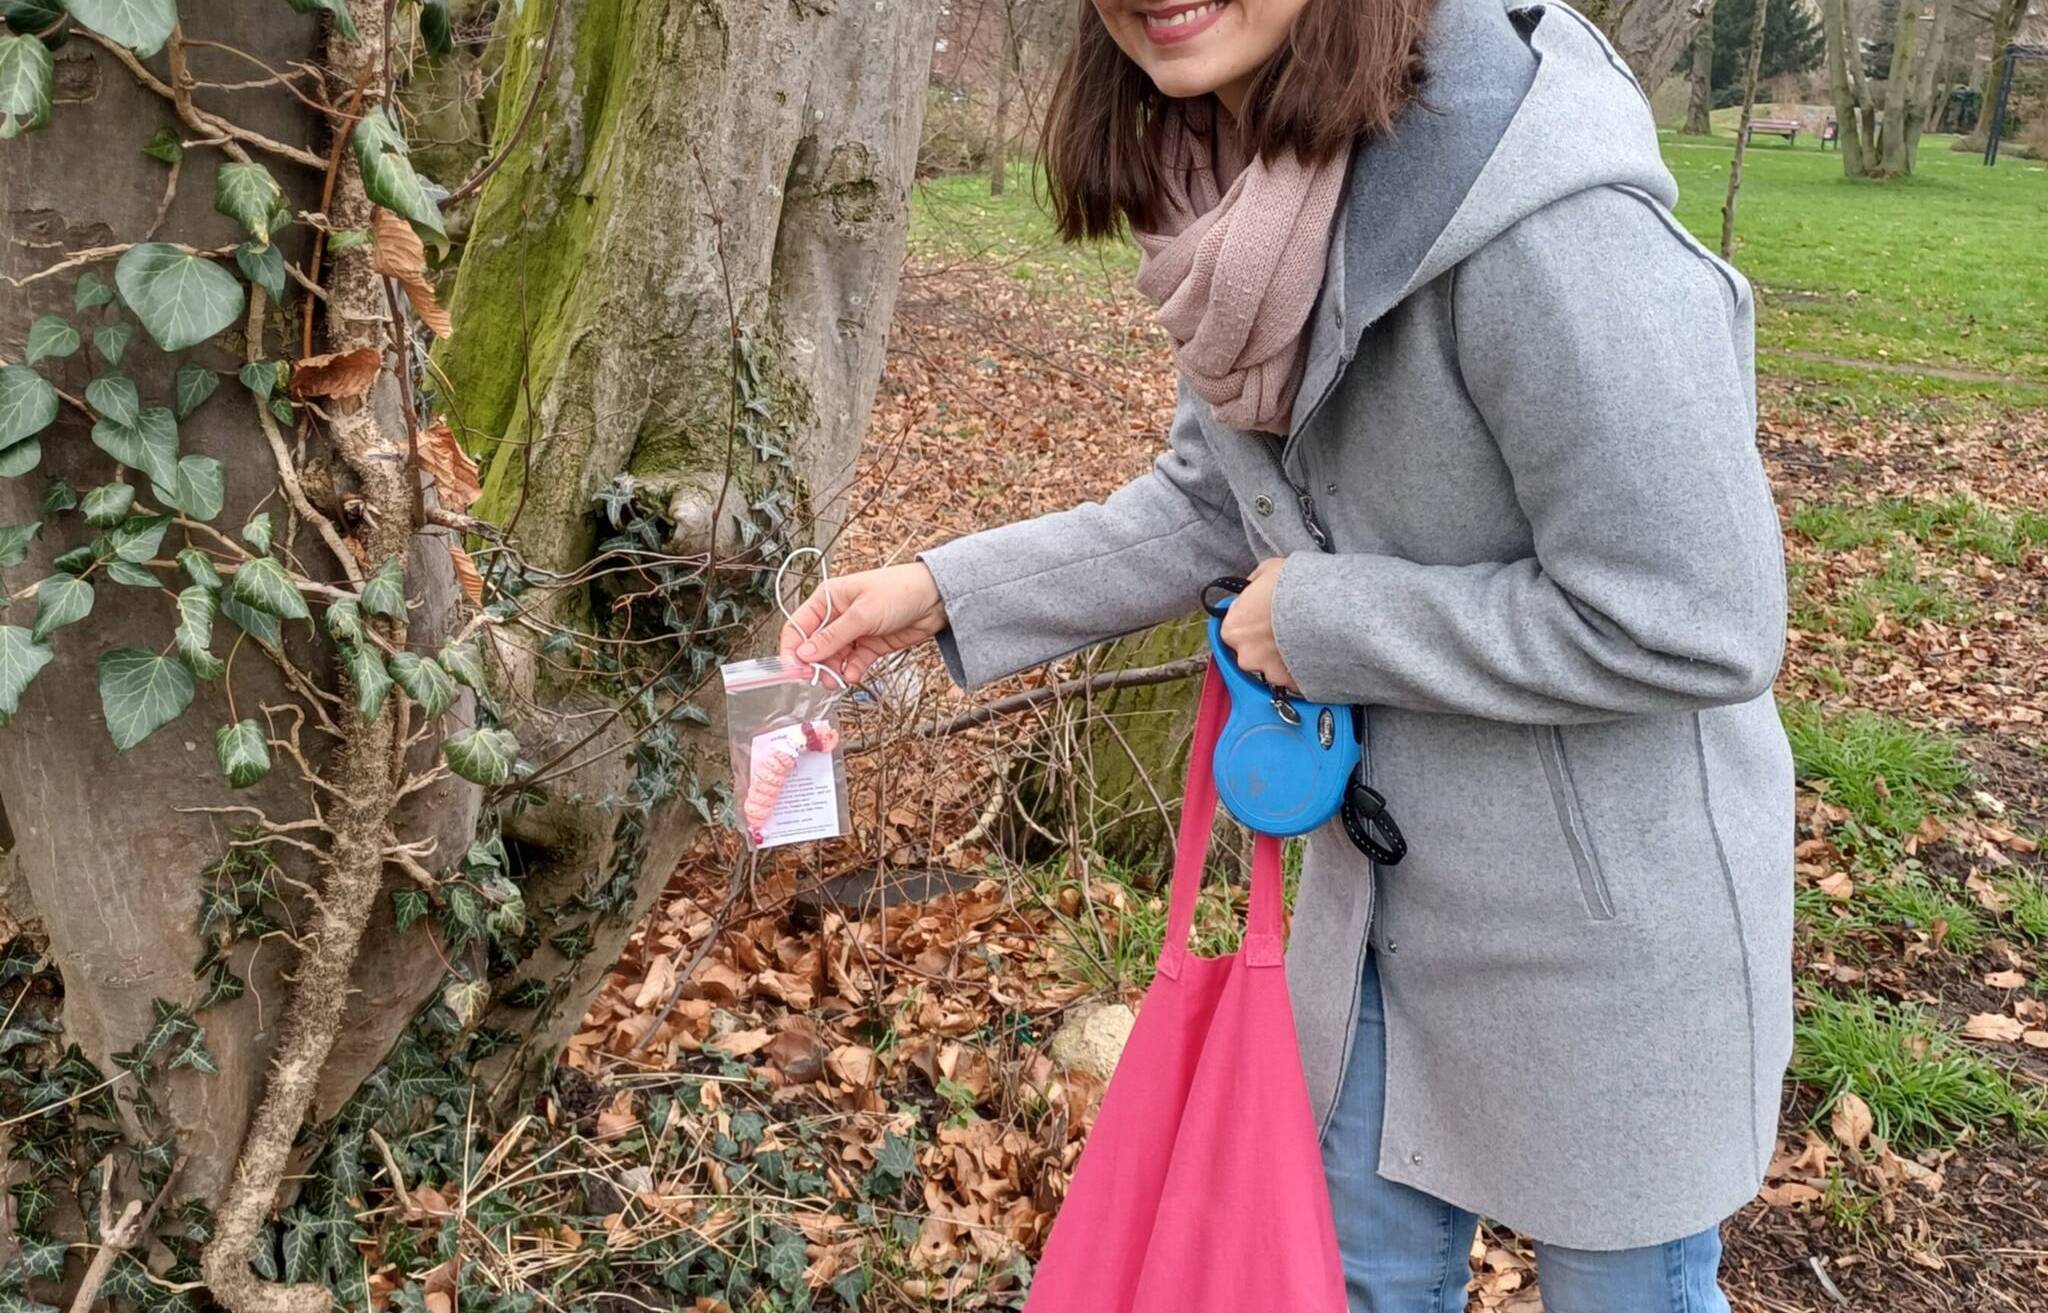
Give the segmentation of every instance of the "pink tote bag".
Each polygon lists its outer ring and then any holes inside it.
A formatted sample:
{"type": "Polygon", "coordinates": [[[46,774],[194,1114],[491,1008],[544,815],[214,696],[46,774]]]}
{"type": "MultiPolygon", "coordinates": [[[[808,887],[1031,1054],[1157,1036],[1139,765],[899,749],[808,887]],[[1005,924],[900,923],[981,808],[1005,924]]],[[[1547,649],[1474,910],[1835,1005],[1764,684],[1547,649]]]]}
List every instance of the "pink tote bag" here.
{"type": "Polygon", "coordinates": [[[1025,1313],[1345,1313],[1346,1297],[1329,1200],[1283,967],[1283,899],[1280,840],[1261,834],[1255,839],[1249,916],[1240,952],[1221,958],[1197,958],[1187,948],[1217,801],[1212,755],[1228,709],[1228,696],[1213,660],[1204,681],[1179,831],[1168,926],[1156,976],[1107,1092],[1031,1287],[1025,1313]]]}

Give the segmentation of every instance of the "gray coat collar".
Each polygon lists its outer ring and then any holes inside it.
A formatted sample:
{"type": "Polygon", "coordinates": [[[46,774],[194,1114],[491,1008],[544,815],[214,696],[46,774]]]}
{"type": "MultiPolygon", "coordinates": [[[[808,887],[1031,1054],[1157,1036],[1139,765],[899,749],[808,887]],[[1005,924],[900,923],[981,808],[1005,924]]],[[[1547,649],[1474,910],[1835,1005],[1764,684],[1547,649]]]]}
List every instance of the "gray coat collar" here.
{"type": "Polygon", "coordinates": [[[1406,298],[1522,218],[1567,195],[1598,185],[1638,186],[1669,205],[1676,197],[1636,82],[1595,27],[1564,4],[1473,0],[1440,0],[1424,50],[1426,81],[1421,98],[1404,112],[1391,135],[1363,144],[1354,157],[1311,332],[1288,447],[1334,388],[1365,330],[1406,298]]]}

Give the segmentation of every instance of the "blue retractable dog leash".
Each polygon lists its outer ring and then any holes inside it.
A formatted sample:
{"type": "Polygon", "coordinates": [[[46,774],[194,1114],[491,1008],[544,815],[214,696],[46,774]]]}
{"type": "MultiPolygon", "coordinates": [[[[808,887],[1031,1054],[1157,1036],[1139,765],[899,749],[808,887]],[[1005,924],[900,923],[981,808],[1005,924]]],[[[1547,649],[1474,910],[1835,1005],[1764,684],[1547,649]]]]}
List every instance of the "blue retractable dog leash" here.
{"type": "Polygon", "coordinates": [[[1285,838],[1310,832],[1340,814],[1352,843],[1378,864],[1399,864],[1408,848],[1382,797],[1365,780],[1362,708],[1311,702],[1273,687],[1241,668],[1221,636],[1221,622],[1235,595],[1250,585],[1242,577],[1213,580],[1201,593],[1211,649],[1229,695],[1230,709],[1213,756],[1219,798],[1238,821],[1256,832],[1285,838]]]}

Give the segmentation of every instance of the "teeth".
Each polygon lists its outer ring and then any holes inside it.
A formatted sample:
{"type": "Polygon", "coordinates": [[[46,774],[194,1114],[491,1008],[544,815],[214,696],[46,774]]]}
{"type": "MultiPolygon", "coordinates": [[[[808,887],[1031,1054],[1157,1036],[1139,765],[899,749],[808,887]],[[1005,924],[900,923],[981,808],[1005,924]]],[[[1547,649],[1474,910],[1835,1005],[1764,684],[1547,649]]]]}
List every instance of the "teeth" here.
{"type": "Polygon", "coordinates": [[[1158,29],[1177,27],[1205,16],[1221,8],[1225,0],[1212,0],[1212,2],[1164,17],[1146,16],[1147,27],[1158,29]]]}

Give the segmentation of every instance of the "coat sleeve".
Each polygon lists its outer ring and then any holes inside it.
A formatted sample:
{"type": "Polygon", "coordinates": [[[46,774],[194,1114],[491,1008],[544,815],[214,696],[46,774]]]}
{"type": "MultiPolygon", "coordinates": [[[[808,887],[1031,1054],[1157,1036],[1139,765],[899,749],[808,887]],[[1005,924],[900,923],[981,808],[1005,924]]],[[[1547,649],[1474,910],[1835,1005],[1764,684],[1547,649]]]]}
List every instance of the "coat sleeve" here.
{"type": "Polygon", "coordinates": [[[1170,448],[1157,457],[1151,471],[1100,501],[953,539],[919,554],[937,583],[950,622],[937,638],[951,678],[969,688],[1196,610],[1201,586],[1219,575],[1246,573],[1252,557],[1233,494],[1209,451],[1195,407],[1202,404],[1183,389],[1170,431],[1170,448]]]}
{"type": "Polygon", "coordinates": [[[1779,522],[1756,447],[1751,295],[1745,281],[1694,243],[1658,205],[1632,193],[1610,190],[1580,195],[1523,220],[1457,269],[1452,294],[1457,357],[1470,398],[1497,442],[1531,532],[1534,553],[1520,559],[1440,566],[1380,555],[1295,553],[1287,560],[1276,588],[1274,632],[1282,657],[1308,697],[1530,723],[1569,723],[1750,701],[1770,687],[1784,650],[1786,590],[1779,522]]]}

